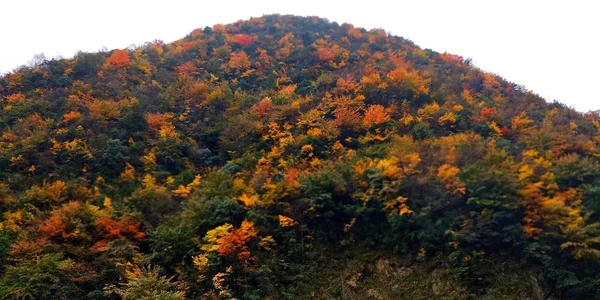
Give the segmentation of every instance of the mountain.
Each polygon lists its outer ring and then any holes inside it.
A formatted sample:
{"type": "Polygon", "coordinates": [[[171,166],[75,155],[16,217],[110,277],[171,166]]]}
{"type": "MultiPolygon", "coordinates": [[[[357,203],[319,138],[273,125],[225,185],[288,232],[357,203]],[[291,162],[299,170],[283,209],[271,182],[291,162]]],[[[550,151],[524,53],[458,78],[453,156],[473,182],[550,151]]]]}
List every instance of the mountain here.
{"type": "Polygon", "coordinates": [[[461,56],[422,49],[405,38],[312,17],[271,15],[197,30],[169,45],[157,40],[139,47],[94,53],[79,53],[71,59],[54,59],[18,69],[0,78],[0,295],[2,299],[575,299],[600,299],[600,167],[600,117],[593,113],[583,114],[557,103],[549,103],[521,86],[479,69],[461,56]]]}

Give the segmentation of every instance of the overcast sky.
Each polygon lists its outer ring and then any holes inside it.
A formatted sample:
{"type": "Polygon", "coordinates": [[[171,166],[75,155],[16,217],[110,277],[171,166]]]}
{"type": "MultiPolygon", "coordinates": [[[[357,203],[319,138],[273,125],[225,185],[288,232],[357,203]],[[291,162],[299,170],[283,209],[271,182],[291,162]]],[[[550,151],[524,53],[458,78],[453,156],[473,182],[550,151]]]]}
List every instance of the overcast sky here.
{"type": "Polygon", "coordinates": [[[182,1],[120,0],[86,1],[10,0],[0,3],[0,73],[8,72],[30,61],[35,54],[43,53],[48,57],[70,57],[78,51],[96,51],[104,47],[110,49],[127,47],[132,44],[138,45],[157,39],[169,42],[183,37],[194,29],[273,13],[320,16],[339,23],[345,22],[369,29],[382,28],[391,33],[410,39],[421,47],[458,54],[472,59],[476,66],[500,75],[510,81],[520,84],[551,101],[556,100],[582,111],[600,109],[600,94],[596,91],[600,84],[600,34],[600,5],[591,0],[549,1],[520,0],[486,1],[447,1],[379,1],[375,0],[353,1],[310,0],[270,1],[227,1],[223,0],[203,1],[182,1]]]}

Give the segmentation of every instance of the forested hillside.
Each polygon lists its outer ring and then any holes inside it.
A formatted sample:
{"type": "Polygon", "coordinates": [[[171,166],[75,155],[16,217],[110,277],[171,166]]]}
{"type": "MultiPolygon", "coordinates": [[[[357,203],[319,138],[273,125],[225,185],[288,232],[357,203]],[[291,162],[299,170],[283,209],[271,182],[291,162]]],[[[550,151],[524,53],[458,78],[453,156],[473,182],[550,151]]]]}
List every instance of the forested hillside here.
{"type": "Polygon", "coordinates": [[[594,113],[582,114],[557,103],[549,103],[523,87],[476,68],[461,56],[423,49],[404,38],[312,17],[270,15],[245,21],[193,30],[186,38],[167,44],[157,40],[135,48],[77,54],[73,59],[53,59],[16,70],[0,78],[0,299],[429,299],[433,298],[514,299],[600,299],[600,117],[594,113]]]}

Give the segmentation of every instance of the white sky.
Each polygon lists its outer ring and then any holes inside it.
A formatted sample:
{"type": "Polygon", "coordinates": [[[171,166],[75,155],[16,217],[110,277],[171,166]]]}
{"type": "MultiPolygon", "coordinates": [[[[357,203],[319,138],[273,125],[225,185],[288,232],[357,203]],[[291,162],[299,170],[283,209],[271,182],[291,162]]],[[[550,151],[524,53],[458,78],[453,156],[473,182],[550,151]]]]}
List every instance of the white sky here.
{"type": "Polygon", "coordinates": [[[89,1],[7,0],[0,3],[0,73],[5,73],[30,61],[35,54],[44,53],[48,58],[58,56],[71,57],[78,50],[92,52],[105,47],[109,49],[122,48],[158,39],[169,42],[183,37],[194,29],[273,13],[320,16],[339,23],[347,22],[367,29],[380,28],[413,41],[420,46],[442,52],[446,51],[472,59],[476,66],[498,74],[510,81],[520,84],[551,101],[555,99],[581,111],[600,109],[600,97],[598,92],[600,64],[600,3],[592,0],[547,1],[523,0],[486,1],[476,0],[382,1],[374,0],[352,1],[312,0],[272,1],[250,0],[241,1],[119,0],[89,1]]]}

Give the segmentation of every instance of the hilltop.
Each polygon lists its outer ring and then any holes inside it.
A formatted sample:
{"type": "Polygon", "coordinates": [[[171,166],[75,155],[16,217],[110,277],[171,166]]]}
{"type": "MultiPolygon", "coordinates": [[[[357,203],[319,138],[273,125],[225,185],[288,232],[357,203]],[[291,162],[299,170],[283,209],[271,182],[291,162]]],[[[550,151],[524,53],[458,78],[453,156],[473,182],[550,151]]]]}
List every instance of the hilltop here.
{"type": "Polygon", "coordinates": [[[168,44],[156,40],[139,47],[94,53],[79,53],[71,59],[47,60],[0,77],[0,297],[5,298],[66,299],[368,299],[484,298],[489,299],[600,299],[600,226],[598,212],[600,205],[600,118],[596,113],[583,114],[557,103],[549,103],[521,86],[479,69],[462,56],[423,49],[409,40],[378,30],[368,30],[315,17],[271,15],[230,24],[196,29],[182,39],[168,44]]]}

